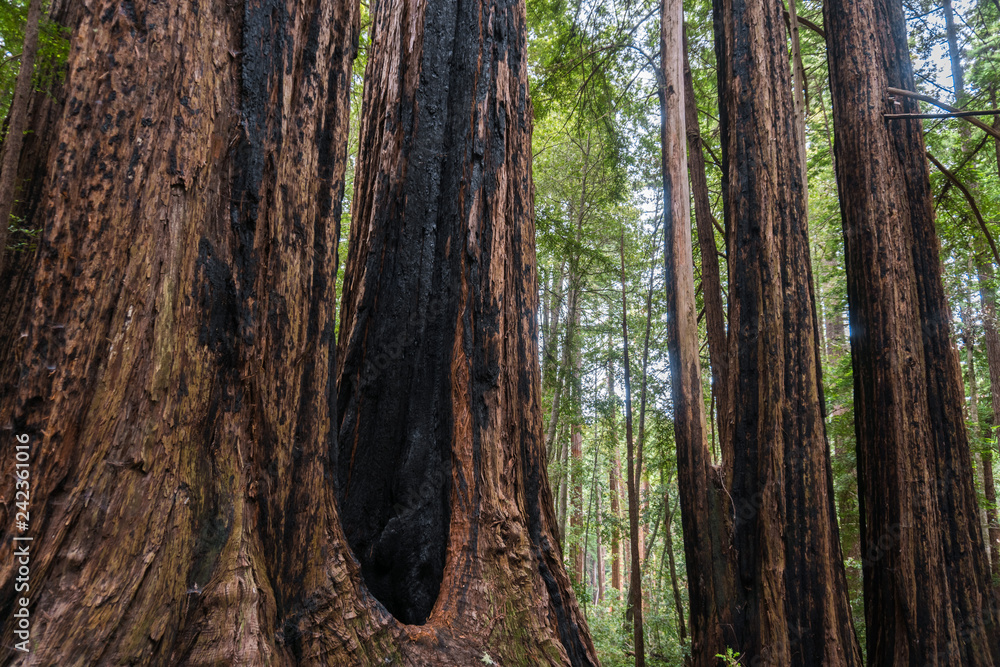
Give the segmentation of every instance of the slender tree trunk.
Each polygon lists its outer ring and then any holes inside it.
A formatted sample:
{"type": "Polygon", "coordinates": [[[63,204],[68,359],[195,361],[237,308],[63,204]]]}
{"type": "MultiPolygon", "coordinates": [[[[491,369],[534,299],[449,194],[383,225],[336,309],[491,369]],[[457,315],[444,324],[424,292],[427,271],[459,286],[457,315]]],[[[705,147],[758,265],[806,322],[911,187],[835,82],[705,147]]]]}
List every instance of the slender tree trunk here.
{"type": "Polygon", "coordinates": [[[595,514],[597,522],[596,531],[597,550],[596,553],[596,576],[597,582],[596,601],[604,600],[606,583],[604,555],[604,550],[601,539],[601,507],[600,502],[601,494],[596,482],[596,469],[595,471],[595,483],[594,487],[595,507],[595,514]]]}
{"type": "Polygon", "coordinates": [[[612,455],[612,465],[609,470],[609,489],[611,512],[615,522],[611,536],[612,564],[611,587],[620,592],[623,586],[622,575],[622,562],[621,545],[619,528],[621,516],[619,483],[621,478],[616,427],[617,407],[617,398],[614,385],[613,361],[609,358],[607,376],[608,393],[611,424],[609,430],[612,455]]]}
{"type": "MultiPolygon", "coordinates": [[[[975,337],[972,309],[972,296],[971,291],[965,294],[965,304],[961,310],[962,326],[962,337],[966,355],[967,383],[969,399],[968,404],[968,424],[978,424],[978,390],[974,359],[975,337]]],[[[989,522],[986,507],[977,507],[979,517],[980,527],[984,534],[987,534],[989,522]]],[[[978,487],[985,493],[985,471],[981,468],[976,471],[975,480],[978,487]]],[[[970,254],[968,260],[968,268],[971,275],[975,262],[970,254]]],[[[987,540],[986,548],[988,555],[991,549],[987,540]]],[[[980,457],[982,462],[982,451],[980,457]]]]}
{"type": "MultiPolygon", "coordinates": [[[[554,387],[552,403],[545,436],[546,449],[550,452],[550,457],[559,419],[560,404],[566,375],[568,371],[571,351],[575,342],[575,331],[577,300],[577,291],[574,286],[574,278],[571,271],[568,281],[569,296],[568,300],[566,333],[562,349],[561,360],[557,366],[552,355],[551,362],[551,374],[554,387]]],[[[553,332],[557,331],[561,307],[556,310],[553,319],[553,332]]],[[[558,296],[557,305],[561,301],[563,280],[561,274],[558,283],[558,296]]],[[[549,350],[549,354],[554,355],[554,350],[549,350]]]]}
{"type": "Polygon", "coordinates": [[[729,607],[732,596],[729,543],[720,479],[712,474],[703,399],[694,287],[688,180],[684,150],[685,134],[683,59],[683,8],[680,0],[663,0],[661,7],[660,53],[662,66],[658,88],[661,118],[662,169],[664,194],[664,253],[668,356],[671,379],[678,478],[686,564],[689,572],[688,582],[692,640],[691,648],[692,664],[696,667],[713,666],[733,638],[729,607]]]}
{"type": "Polygon", "coordinates": [[[687,162],[694,202],[694,208],[702,270],[701,282],[704,299],[710,363],[712,375],[712,389],[716,404],[719,438],[726,481],[730,483],[733,462],[732,439],[732,398],[729,381],[729,364],[724,309],[722,298],[719,260],[715,236],[715,221],[712,214],[696,103],[688,55],[686,31],[684,37],[684,81],[685,127],[688,147],[687,162]]]}
{"type": "Polygon", "coordinates": [[[34,71],[34,62],[38,49],[39,27],[42,10],[42,0],[30,0],[20,60],[20,65],[8,119],[8,132],[3,144],[2,166],[0,166],[0,275],[2,275],[5,267],[6,248],[11,214],[13,210],[18,169],[24,134],[28,120],[27,115],[34,71]]]}
{"type": "Polygon", "coordinates": [[[631,616],[633,623],[633,632],[636,667],[645,667],[641,550],[639,538],[639,480],[641,476],[641,459],[634,450],[629,351],[627,295],[625,277],[625,238],[623,230],[620,242],[622,302],[623,369],[624,373],[627,480],[631,568],[627,616],[631,616]]]}
{"type": "MultiPolygon", "coordinates": [[[[964,80],[964,74],[958,42],[958,30],[954,18],[952,0],[943,0],[942,4],[944,13],[946,28],[946,38],[948,46],[949,58],[953,79],[954,97],[955,106],[960,107],[964,104],[965,91],[964,80]]],[[[966,123],[962,123],[963,132],[967,133],[966,123]]]]}
{"type": "MultiPolygon", "coordinates": [[[[585,567],[583,535],[583,477],[582,426],[579,422],[579,407],[577,407],[570,425],[570,464],[568,477],[570,481],[570,531],[572,536],[569,540],[571,557],[576,582],[582,585],[585,567]]],[[[580,406],[582,397],[581,368],[581,359],[578,351],[572,357],[571,383],[576,406],[580,406]]]]}
{"type": "Polygon", "coordinates": [[[991,421],[986,433],[988,446],[982,453],[982,460],[987,507],[988,539],[990,547],[991,571],[995,590],[1000,576],[1000,519],[998,519],[997,496],[993,468],[993,456],[997,434],[997,429],[1000,425],[1000,335],[997,324],[997,303],[996,292],[993,282],[993,266],[987,263],[979,263],[977,267],[990,386],[991,408],[991,421]]]}
{"type": "Polygon", "coordinates": [[[807,81],[801,50],[800,35],[796,0],[788,0],[788,17],[787,26],[790,39],[792,56],[793,92],[793,113],[799,151],[799,164],[802,174],[801,178],[803,190],[803,210],[808,212],[807,166],[806,139],[805,135],[807,103],[806,95],[807,81]]]}
{"type": "MultiPolygon", "coordinates": [[[[676,571],[676,566],[674,553],[672,529],[673,510],[665,509],[666,517],[664,533],[665,537],[665,549],[668,562],[675,612],[678,623],[679,635],[682,645],[686,644],[687,634],[685,619],[685,613],[676,571]]],[[[665,503],[669,504],[669,494],[665,494],[665,503]]]]}
{"type": "Polygon", "coordinates": [[[734,547],[738,555],[734,619],[739,651],[746,661],[783,665],[861,665],[860,651],[853,628],[835,508],[833,481],[825,428],[818,327],[813,291],[803,176],[781,4],[738,0],[716,0],[715,8],[723,151],[730,287],[729,296],[732,391],[735,397],[733,499],[735,504],[734,547]]]}
{"type": "MultiPolygon", "coordinates": [[[[914,90],[902,7],[893,0],[827,0],[824,9],[832,91],[838,182],[843,219],[854,378],[859,481],[864,547],[863,563],[869,664],[874,667],[902,664],[993,665],[1000,657],[995,613],[991,603],[988,566],[978,521],[969,446],[964,422],[960,367],[951,343],[920,120],[887,122],[881,115],[892,110],[886,87],[914,90]]],[[[905,112],[920,111],[916,102],[908,98],[901,101],[905,112]]]]}

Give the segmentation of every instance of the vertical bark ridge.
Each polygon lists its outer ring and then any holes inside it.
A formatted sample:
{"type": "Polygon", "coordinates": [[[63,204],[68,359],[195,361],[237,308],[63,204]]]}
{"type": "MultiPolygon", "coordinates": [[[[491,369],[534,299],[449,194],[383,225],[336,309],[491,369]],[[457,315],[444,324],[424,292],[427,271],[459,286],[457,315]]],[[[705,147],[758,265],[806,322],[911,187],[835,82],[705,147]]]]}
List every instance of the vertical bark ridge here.
{"type": "MultiPolygon", "coordinates": [[[[864,0],[848,3],[830,0],[824,6],[836,135],[836,163],[844,229],[854,381],[868,650],[870,665],[918,664],[987,665],[997,661],[996,621],[989,597],[988,568],[975,506],[971,460],[962,412],[961,378],[957,355],[949,342],[948,323],[920,121],[888,122],[881,115],[890,111],[886,86],[914,89],[901,5],[891,0],[864,0]]],[[[903,100],[906,112],[918,112],[916,101],[903,100]]]]}
{"type": "Polygon", "coordinates": [[[473,646],[485,647],[492,658],[503,663],[596,665],[593,646],[563,567],[546,473],[537,348],[537,287],[530,165],[530,106],[527,96],[524,4],[505,0],[438,4],[413,1],[373,4],[373,48],[367,71],[352,227],[341,320],[339,487],[343,523],[370,588],[418,642],[464,641],[471,657],[473,646]]]}
{"type": "Polygon", "coordinates": [[[733,439],[734,467],[731,492],[735,503],[734,544],[737,555],[737,580],[734,616],[739,651],[750,659],[778,665],[860,665],[860,653],[853,630],[841,553],[823,411],[818,340],[805,209],[805,185],[801,166],[785,34],[780,4],[746,0],[720,0],[715,4],[724,147],[725,201],[730,279],[730,347],[734,395],[742,398],[735,406],[733,439]]]}

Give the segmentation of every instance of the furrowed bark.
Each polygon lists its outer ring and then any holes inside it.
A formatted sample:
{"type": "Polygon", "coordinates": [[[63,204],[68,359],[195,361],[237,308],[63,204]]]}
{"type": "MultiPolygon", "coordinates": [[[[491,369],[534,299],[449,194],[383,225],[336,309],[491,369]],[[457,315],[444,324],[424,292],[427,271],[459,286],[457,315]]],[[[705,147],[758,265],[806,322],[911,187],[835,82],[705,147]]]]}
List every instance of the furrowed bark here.
{"type": "Polygon", "coordinates": [[[661,116],[661,138],[664,199],[664,256],[668,357],[671,379],[679,489],[686,564],[688,569],[692,664],[698,667],[715,665],[726,646],[734,641],[729,606],[732,596],[728,526],[719,477],[714,475],[711,468],[703,401],[694,287],[688,180],[684,150],[685,142],[684,85],[682,44],[683,8],[680,0],[662,0],[661,11],[659,104],[661,116]]]}
{"type": "Polygon", "coordinates": [[[524,4],[505,0],[433,3],[379,1],[373,7],[372,55],[367,68],[352,227],[340,331],[339,493],[344,527],[370,589],[418,640],[437,647],[442,641],[460,643],[466,650],[438,656],[455,664],[475,664],[487,652],[497,663],[597,665],[594,649],[563,565],[546,471],[537,344],[537,285],[530,163],[531,106],[528,99],[524,4]]]}
{"type": "MultiPolygon", "coordinates": [[[[52,10],[74,27],[61,106],[51,106],[45,134],[24,145],[41,163],[21,166],[35,174],[28,210],[43,233],[32,272],[31,296],[13,330],[23,342],[19,355],[5,358],[4,377],[16,366],[19,384],[0,407],[3,438],[26,432],[32,441],[33,546],[31,593],[34,647],[28,664],[290,664],[321,652],[344,663],[378,660],[400,642],[399,632],[365,595],[340,530],[329,477],[335,348],[332,336],[337,237],[348,125],[349,76],[357,29],[357,8],[351,3],[273,1],[265,3],[202,3],[196,11],[179,12],[164,4],[138,4],[127,11],[109,1],[52,10]]],[[[3,539],[0,608],[4,646],[12,645],[12,543],[3,539]]],[[[4,529],[14,524],[6,498],[1,513],[4,529]]],[[[6,458],[0,465],[4,480],[11,476],[6,458]]]]}
{"type": "Polygon", "coordinates": [[[734,405],[732,497],[735,505],[734,546],[737,554],[734,620],[738,649],[745,660],[778,665],[861,665],[860,651],[853,630],[835,509],[832,476],[825,427],[818,338],[805,207],[805,194],[781,4],[750,0],[717,0],[715,5],[722,119],[723,159],[730,287],[729,306],[732,393],[740,398],[734,405]]]}
{"type": "MultiPolygon", "coordinates": [[[[836,137],[836,164],[844,230],[856,418],[869,665],[875,666],[900,664],[989,665],[998,661],[998,635],[983,541],[977,518],[970,453],[964,420],[960,368],[948,334],[949,313],[944,293],[920,121],[885,121],[881,115],[890,110],[889,88],[914,89],[902,8],[892,0],[827,0],[824,8],[836,137]]],[[[901,99],[904,112],[919,111],[915,99],[901,99]]]]}
{"type": "Polygon", "coordinates": [[[726,484],[730,484],[733,462],[732,439],[732,398],[729,382],[729,365],[724,306],[722,302],[719,258],[715,237],[715,221],[711,209],[697,108],[686,45],[688,41],[684,32],[684,87],[685,119],[687,143],[687,162],[694,202],[694,209],[702,270],[701,283],[705,306],[705,313],[712,381],[712,389],[715,395],[719,438],[726,484]]]}

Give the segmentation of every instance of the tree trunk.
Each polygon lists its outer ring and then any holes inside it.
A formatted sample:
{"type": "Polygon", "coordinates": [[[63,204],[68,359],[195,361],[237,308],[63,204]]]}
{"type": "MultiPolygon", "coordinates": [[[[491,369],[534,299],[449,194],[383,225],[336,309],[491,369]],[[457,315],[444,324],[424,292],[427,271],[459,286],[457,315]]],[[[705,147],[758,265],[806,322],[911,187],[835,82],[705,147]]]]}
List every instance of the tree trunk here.
{"type": "Polygon", "coordinates": [[[730,287],[729,295],[732,392],[735,397],[733,499],[735,505],[734,546],[738,555],[734,618],[739,650],[745,661],[784,665],[861,665],[860,651],[853,628],[835,509],[833,481],[825,430],[818,327],[813,290],[803,182],[781,3],[716,0],[715,7],[723,153],[730,287]]]}
{"type": "Polygon", "coordinates": [[[34,62],[38,49],[39,27],[42,10],[42,0],[30,0],[20,60],[20,66],[8,118],[8,131],[3,147],[2,166],[0,166],[0,275],[4,272],[8,230],[11,214],[14,208],[15,189],[25,129],[28,121],[27,114],[34,70],[34,62]]]}
{"type": "MultiPolygon", "coordinates": [[[[115,3],[92,2],[76,24],[67,77],[67,105],[51,139],[59,158],[47,161],[39,216],[44,224],[32,305],[17,330],[27,334],[17,395],[4,402],[0,422],[29,437],[32,457],[31,664],[386,664],[475,664],[487,652],[502,663],[597,664],[585,627],[560,564],[542,455],[530,187],[523,6],[472,5],[444,23],[413,5],[374,6],[376,45],[404,14],[420,55],[402,67],[434,66],[443,79],[461,78],[436,66],[434,56],[453,49],[503,75],[508,88],[485,76],[476,126],[470,104],[440,133],[471,156],[471,127],[485,128],[481,146],[496,146],[497,126],[504,128],[504,155],[485,155],[490,167],[466,194],[482,203],[481,187],[506,202],[503,217],[482,205],[463,217],[442,213],[442,234],[459,244],[464,229],[492,229],[475,254],[487,277],[464,293],[454,289],[436,313],[468,313],[454,341],[477,339],[478,358],[456,343],[455,373],[468,372],[480,385],[442,378],[455,395],[433,418],[456,413],[454,471],[468,486],[446,482],[450,500],[449,555],[438,601],[425,627],[404,625],[387,614],[369,588],[341,529],[358,515],[338,511],[334,317],[338,225],[347,140],[349,85],[357,22],[356,4],[272,0],[262,3],[203,2],[194,10],[155,2],[126,12],[115,3]],[[493,34],[478,33],[482,13],[492,16],[493,34]],[[484,403],[459,409],[474,390],[484,403]],[[466,507],[480,519],[461,520],[466,507]],[[505,443],[478,450],[476,442],[505,443]],[[503,48],[503,63],[489,61],[503,48]]],[[[13,646],[13,557],[6,534],[0,544],[0,613],[4,645],[13,646]]],[[[367,302],[370,331],[347,325],[342,332],[380,355],[394,304],[367,302]]],[[[345,434],[398,426],[393,409],[373,419],[346,388],[345,434]]],[[[376,219],[359,217],[389,267],[405,267],[414,249],[386,244],[388,212],[376,219]]],[[[368,95],[362,160],[380,155],[379,109],[368,95]]],[[[376,277],[353,274],[355,306],[404,273],[388,270],[376,277]]],[[[396,471],[366,471],[359,455],[354,488],[377,484],[396,471]]],[[[394,170],[359,199],[384,201],[399,177],[394,170]]],[[[374,402],[408,388],[382,381],[361,389],[374,402]]],[[[434,131],[396,137],[412,160],[434,131]]],[[[395,51],[381,46],[373,51],[372,89],[395,51]]],[[[428,361],[443,326],[407,350],[428,361]]],[[[411,88],[404,94],[422,110],[434,91],[411,88]]],[[[473,87],[456,82],[453,108],[462,109],[473,87]]],[[[391,372],[426,382],[413,366],[401,361],[391,372]]],[[[363,360],[347,341],[347,373],[363,360]]],[[[6,499],[2,509],[4,532],[14,521],[6,499]]],[[[12,456],[0,462],[4,479],[14,472],[12,456]]],[[[442,245],[429,261],[445,265],[442,245]]],[[[375,439],[363,441],[358,451],[381,446],[375,439]]],[[[378,175],[369,163],[360,181],[378,175]]],[[[450,277],[470,285],[468,271],[450,277]]]]}
{"type": "MultiPolygon", "coordinates": [[[[473,665],[486,652],[500,664],[596,664],[593,645],[562,562],[545,466],[537,341],[537,285],[530,163],[531,108],[527,98],[524,3],[469,3],[380,2],[373,7],[372,49],[367,71],[353,216],[340,335],[343,362],[339,388],[340,426],[339,493],[344,527],[370,591],[402,622],[427,625],[417,630],[431,646],[453,635],[470,648],[469,658],[447,660],[473,665]]],[[[574,457],[579,436],[574,428],[574,457]]]]}
{"type": "Polygon", "coordinates": [[[978,263],[977,269],[982,309],[982,316],[989,374],[992,418],[987,433],[987,448],[983,450],[981,457],[983,466],[987,511],[989,549],[992,577],[995,590],[1000,576],[1000,520],[998,514],[996,489],[993,471],[993,454],[997,437],[997,429],[1000,425],[1000,335],[997,324],[997,306],[996,292],[993,282],[993,269],[990,263],[978,263]]]}
{"type": "MultiPolygon", "coordinates": [[[[582,426],[579,422],[579,407],[574,412],[574,418],[570,425],[570,444],[569,479],[571,487],[570,492],[570,532],[572,537],[568,538],[575,582],[583,586],[585,563],[584,555],[583,514],[583,471],[582,426]]],[[[575,402],[578,407],[581,403],[582,384],[581,379],[581,360],[579,352],[573,355],[571,376],[575,402]]]]}
{"type": "Polygon", "coordinates": [[[677,576],[675,558],[673,550],[673,539],[672,530],[673,510],[669,509],[669,494],[665,494],[665,548],[668,561],[675,612],[678,621],[679,637],[682,645],[686,644],[687,634],[684,608],[677,576]]]}
{"type": "MultiPolygon", "coordinates": [[[[316,335],[316,327],[333,324],[334,281],[320,278],[334,273],[347,133],[348,80],[357,28],[355,5],[272,3],[266,7],[204,3],[197,14],[160,4],[145,7],[141,17],[100,1],[65,23],[76,26],[59,117],[44,136],[57,157],[33,166],[40,192],[31,204],[36,226],[44,229],[29,303],[12,330],[24,334],[23,354],[4,362],[20,369],[19,386],[2,400],[0,422],[30,438],[32,515],[31,640],[34,664],[97,664],[292,664],[300,654],[323,650],[335,660],[358,662],[380,655],[404,639],[363,595],[357,570],[351,565],[327,483],[333,340],[316,335]],[[284,558],[308,550],[313,559],[284,558]]],[[[4,645],[13,646],[14,574],[9,540],[3,539],[0,604],[4,645]]],[[[12,505],[3,503],[3,529],[13,525],[12,505]]],[[[4,478],[12,474],[12,458],[0,462],[4,478]]]]}
{"type": "MultiPolygon", "coordinates": [[[[824,8],[836,137],[836,163],[844,231],[854,384],[859,483],[864,551],[863,565],[869,665],[876,666],[902,664],[990,665],[1000,659],[996,621],[989,591],[989,571],[978,521],[969,446],[965,427],[959,363],[951,343],[920,120],[886,121],[881,115],[892,110],[886,87],[914,90],[902,7],[893,0],[827,0],[824,8]]],[[[919,112],[916,101],[900,100],[905,112],[919,112]]]]}
{"type": "Polygon", "coordinates": [[[641,476],[641,458],[634,449],[629,353],[628,318],[625,266],[625,238],[623,230],[620,242],[622,302],[623,361],[625,401],[626,454],[631,570],[627,612],[633,622],[633,633],[636,667],[645,667],[642,592],[641,548],[639,540],[639,480],[641,476]]]}
{"type": "Polygon", "coordinates": [[[612,560],[611,587],[620,592],[623,586],[622,573],[622,559],[620,533],[618,528],[621,519],[620,494],[619,484],[621,477],[616,428],[617,406],[617,399],[614,384],[613,362],[609,357],[607,375],[608,393],[611,424],[609,430],[612,455],[612,464],[609,470],[609,489],[611,512],[614,519],[611,541],[611,556],[612,560]]]}
{"type": "Polygon", "coordinates": [[[701,283],[704,297],[706,324],[712,380],[712,390],[715,396],[719,437],[726,483],[730,483],[733,462],[732,439],[732,398],[729,382],[729,366],[724,307],[722,303],[720,269],[715,234],[715,222],[711,209],[697,108],[689,63],[686,32],[684,32],[684,75],[685,127],[688,147],[687,162],[694,202],[694,208],[702,268],[701,283]]]}
{"type": "Polygon", "coordinates": [[[715,665],[727,644],[733,641],[729,604],[732,598],[729,543],[720,479],[711,470],[704,410],[695,300],[688,182],[685,155],[685,130],[682,26],[683,8],[680,0],[662,0],[660,47],[662,68],[658,87],[661,121],[661,137],[664,204],[664,255],[668,358],[671,380],[679,489],[686,564],[689,572],[688,583],[692,641],[691,646],[692,664],[696,667],[715,665]]]}

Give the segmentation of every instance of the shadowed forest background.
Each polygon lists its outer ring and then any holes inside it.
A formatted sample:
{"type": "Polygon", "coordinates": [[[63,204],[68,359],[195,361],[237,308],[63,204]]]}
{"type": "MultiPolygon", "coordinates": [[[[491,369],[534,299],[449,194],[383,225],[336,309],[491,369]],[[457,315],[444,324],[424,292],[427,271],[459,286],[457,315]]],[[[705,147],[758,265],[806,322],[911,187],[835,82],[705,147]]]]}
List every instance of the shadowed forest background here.
{"type": "MultiPolygon", "coordinates": [[[[602,0],[399,0],[266,0],[160,3],[0,0],[0,102],[5,136],[0,173],[0,241],[0,452],[20,433],[31,434],[32,653],[18,653],[15,621],[1,620],[2,664],[809,665],[1000,665],[1000,528],[995,481],[1000,404],[1000,335],[997,313],[1000,216],[1000,7],[998,0],[602,0]]],[[[0,486],[0,620],[14,609],[14,482],[0,486]]],[[[14,481],[14,458],[4,453],[0,474],[14,481]]]]}

